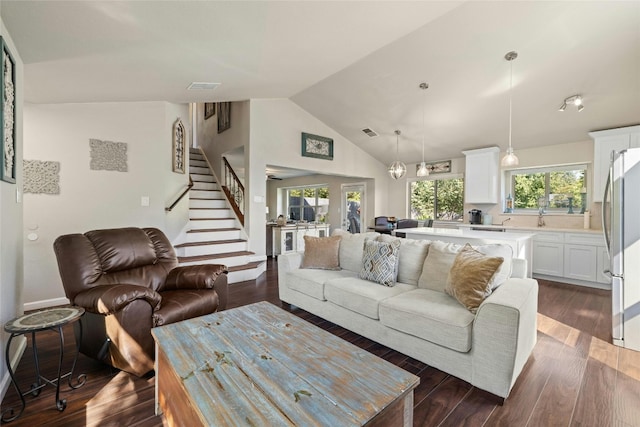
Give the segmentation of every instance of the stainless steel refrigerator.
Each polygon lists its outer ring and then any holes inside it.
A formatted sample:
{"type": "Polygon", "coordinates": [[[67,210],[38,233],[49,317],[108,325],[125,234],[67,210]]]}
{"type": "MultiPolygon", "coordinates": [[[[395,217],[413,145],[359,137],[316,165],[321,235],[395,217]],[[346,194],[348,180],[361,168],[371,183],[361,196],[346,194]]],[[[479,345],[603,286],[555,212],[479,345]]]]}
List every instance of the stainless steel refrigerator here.
{"type": "Polygon", "coordinates": [[[610,169],[602,205],[603,230],[610,259],[609,273],[612,278],[612,324],[613,344],[640,351],[640,147],[625,150],[612,152],[610,169]]]}

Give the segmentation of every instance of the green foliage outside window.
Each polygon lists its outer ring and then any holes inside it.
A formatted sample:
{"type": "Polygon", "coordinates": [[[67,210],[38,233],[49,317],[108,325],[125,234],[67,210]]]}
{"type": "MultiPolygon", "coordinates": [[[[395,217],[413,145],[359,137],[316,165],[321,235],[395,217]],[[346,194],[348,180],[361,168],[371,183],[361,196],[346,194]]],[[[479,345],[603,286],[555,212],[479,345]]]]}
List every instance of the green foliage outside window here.
{"type": "Polygon", "coordinates": [[[533,173],[528,173],[515,171],[511,172],[514,205],[514,209],[538,209],[538,199],[543,198],[547,201],[548,209],[564,209],[569,207],[569,202],[571,198],[571,207],[578,208],[582,206],[584,193],[582,193],[586,186],[586,168],[578,167],[574,169],[561,168],[557,170],[550,169],[533,173]]]}
{"type": "Polygon", "coordinates": [[[430,180],[418,181],[411,183],[410,209],[411,213],[411,218],[420,220],[431,219],[455,221],[461,221],[463,216],[464,190],[464,182],[462,178],[452,178],[454,179],[430,180]]]}

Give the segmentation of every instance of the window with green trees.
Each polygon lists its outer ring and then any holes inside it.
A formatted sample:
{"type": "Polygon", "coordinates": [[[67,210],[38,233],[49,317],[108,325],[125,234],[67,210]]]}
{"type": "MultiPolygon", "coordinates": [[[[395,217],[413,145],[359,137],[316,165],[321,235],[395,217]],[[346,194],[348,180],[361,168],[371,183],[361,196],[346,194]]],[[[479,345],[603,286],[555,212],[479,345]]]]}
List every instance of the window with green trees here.
{"type": "Polygon", "coordinates": [[[511,185],[510,193],[513,195],[514,209],[538,209],[540,200],[544,201],[548,210],[563,210],[568,209],[570,205],[574,208],[579,208],[586,204],[586,185],[586,165],[570,165],[566,166],[521,170],[514,170],[509,172],[509,181],[511,185]]]}
{"type": "Polygon", "coordinates": [[[463,217],[464,191],[464,182],[462,178],[452,178],[448,179],[440,179],[415,181],[410,184],[410,212],[411,218],[420,220],[431,219],[447,221],[462,221],[463,217]]]}
{"type": "Polygon", "coordinates": [[[295,220],[303,220],[311,222],[316,221],[324,222],[328,213],[329,205],[329,188],[324,186],[304,187],[287,189],[287,212],[290,219],[295,220]]]}

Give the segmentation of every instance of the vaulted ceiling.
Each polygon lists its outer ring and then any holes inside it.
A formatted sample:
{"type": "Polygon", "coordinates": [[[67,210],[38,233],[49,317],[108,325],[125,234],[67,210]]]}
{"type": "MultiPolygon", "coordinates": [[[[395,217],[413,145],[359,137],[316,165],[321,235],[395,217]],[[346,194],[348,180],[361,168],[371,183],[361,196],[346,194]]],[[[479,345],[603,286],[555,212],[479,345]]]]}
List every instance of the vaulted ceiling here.
{"type": "Polygon", "coordinates": [[[40,103],[143,101],[197,102],[245,100],[255,98],[289,98],[385,164],[396,152],[394,129],[401,129],[399,157],[406,162],[420,161],[424,134],[427,161],[461,156],[460,150],[496,145],[505,150],[508,138],[509,74],[513,65],[513,141],[515,149],[587,140],[589,131],[640,123],[640,2],[584,1],[453,2],[419,1],[309,1],[289,2],[267,1],[31,1],[1,0],[0,12],[25,64],[25,94],[27,102],[40,103]],[[584,96],[585,111],[557,111],[564,98],[578,93],[584,96]],[[214,91],[188,91],[190,82],[221,82],[214,91]],[[518,58],[511,65],[503,56],[510,50],[518,51],[518,58]],[[371,128],[380,135],[370,139],[361,129],[371,128]],[[422,81],[431,85],[425,92],[418,88],[422,81]]]}

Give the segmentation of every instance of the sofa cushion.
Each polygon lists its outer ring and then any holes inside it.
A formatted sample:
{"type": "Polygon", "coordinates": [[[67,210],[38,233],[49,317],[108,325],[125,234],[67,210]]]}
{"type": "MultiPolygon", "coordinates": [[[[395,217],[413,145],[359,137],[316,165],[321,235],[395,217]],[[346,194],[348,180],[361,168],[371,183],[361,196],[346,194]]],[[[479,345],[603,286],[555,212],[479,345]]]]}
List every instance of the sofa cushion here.
{"type": "Polygon", "coordinates": [[[459,352],[467,352],[471,349],[472,337],[472,329],[475,316],[461,305],[452,297],[442,292],[425,289],[415,289],[384,300],[380,303],[379,310],[380,322],[386,326],[459,352]]]}
{"type": "Polygon", "coordinates": [[[474,313],[485,298],[491,294],[491,290],[490,283],[497,271],[504,261],[502,257],[490,257],[472,248],[471,244],[466,244],[458,253],[449,274],[445,291],[448,294],[452,296],[469,310],[474,313]]]}
{"type": "Polygon", "coordinates": [[[357,278],[357,273],[345,270],[338,271],[334,270],[297,269],[289,272],[286,282],[289,288],[305,294],[322,301],[326,300],[324,286],[325,282],[336,279],[348,277],[357,278]]]}
{"type": "MultiPolygon", "coordinates": [[[[440,241],[432,241],[430,247],[422,268],[422,272],[417,283],[419,288],[428,289],[444,292],[447,284],[447,280],[449,272],[458,253],[463,246],[452,243],[447,243],[440,241]]],[[[513,252],[511,246],[504,244],[488,244],[482,245],[472,246],[473,248],[486,255],[494,257],[502,257],[504,260],[490,284],[491,289],[494,289],[511,276],[513,252]]]]}
{"type": "Polygon", "coordinates": [[[368,233],[352,234],[343,230],[337,229],[333,231],[332,236],[341,236],[341,239],[339,251],[340,267],[357,273],[361,271],[362,265],[364,242],[367,238],[373,239],[380,234],[374,232],[368,233]]]}
{"type": "Polygon", "coordinates": [[[425,259],[427,255],[430,242],[429,240],[418,240],[394,237],[386,234],[382,234],[376,238],[378,241],[389,242],[396,240],[400,241],[400,249],[398,270],[397,281],[400,282],[417,286],[419,277],[420,277],[425,259]]]}
{"type": "Polygon", "coordinates": [[[345,278],[330,280],[325,283],[324,295],[327,300],[339,306],[376,320],[379,318],[378,309],[380,302],[388,298],[417,288],[415,286],[399,283],[392,287],[383,286],[358,278],[349,277],[345,278]]]}
{"type": "Polygon", "coordinates": [[[308,236],[303,236],[305,244],[305,250],[302,263],[300,268],[309,269],[340,270],[339,257],[339,249],[341,238],[340,236],[320,237],[308,236]]]}
{"type": "Polygon", "coordinates": [[[362,279],[375,282],[385,286],[394,286],[397,279],[400,243],[400,241],[384,242],[369,239],[365,240],[363,254],[363,265],[358,276],[362,279]]]}

